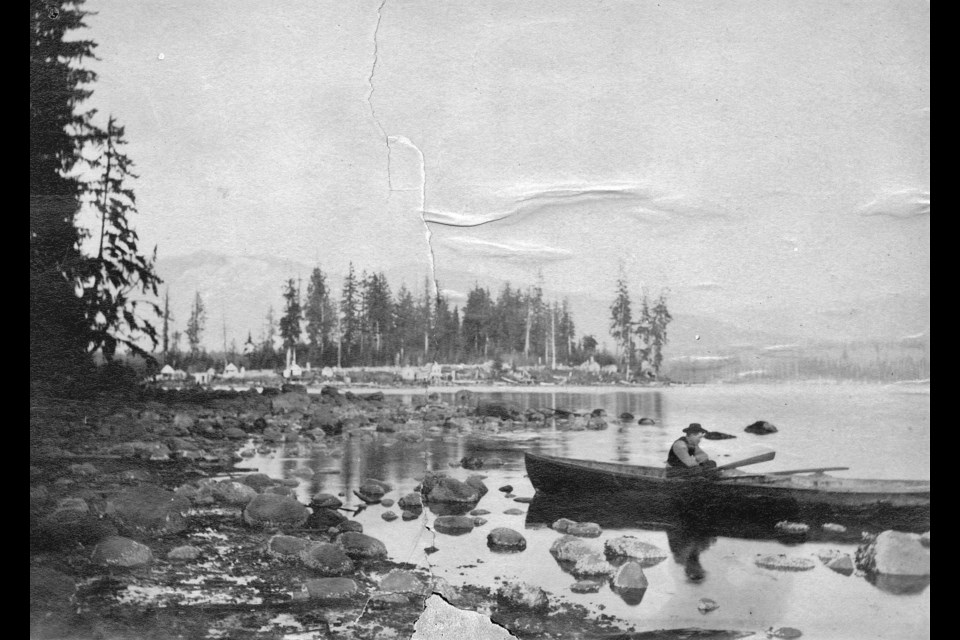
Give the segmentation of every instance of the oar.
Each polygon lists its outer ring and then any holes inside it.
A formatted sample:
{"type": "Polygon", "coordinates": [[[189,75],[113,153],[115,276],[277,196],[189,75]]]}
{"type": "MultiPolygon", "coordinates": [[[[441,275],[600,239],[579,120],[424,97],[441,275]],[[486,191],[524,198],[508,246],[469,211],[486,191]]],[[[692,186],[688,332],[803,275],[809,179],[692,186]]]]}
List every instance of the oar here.
{"type": "Polygon", "coordinates": [[[788,475],[801,473],[846,470],[850,467],[823,467],[821,468],[813,468],[799,469],[783,471],[771,472],[765,475],[788,475]]]}
{"type": "Polygon", "coordinates": [[[775,451],[770,451],[763,454],[757,455],[743,460],[722,465],[714,468],[714,471],[718,471],[726,469],[730,469],[748,465],[766,462],[774,459],[775,455],[775,451]]]}

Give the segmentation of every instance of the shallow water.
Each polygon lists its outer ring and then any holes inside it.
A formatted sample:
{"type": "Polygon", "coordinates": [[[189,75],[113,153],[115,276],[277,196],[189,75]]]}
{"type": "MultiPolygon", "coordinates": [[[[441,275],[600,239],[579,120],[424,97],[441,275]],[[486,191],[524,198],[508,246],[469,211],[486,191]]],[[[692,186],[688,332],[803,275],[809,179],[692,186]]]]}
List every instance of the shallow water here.
{"type": "MultiPolygon", "coordinates": [[[[629,604],[604,585],[597,594],[573,594],[568,588],[576,579],[562,570],[547,550],[560,534],[522,515],[503,514],[514,507],[526,513],[528,506],[506,497],[497,488],[510,483],[516,496],[532,497],[535,493],[524,473],[524,450],[579,458],[662,465],[668,447],[688,422],[699,422],[709,429],[738,436],[733,440],[705,441],[701,445],[719,464],[773,448],[777,453],[773,461],[749,467],[757,471],[828,466],[849,466],[850,470],[832,473],[845,477],[929,479],[929,394],[899,385],[798,384],[792,385],[676,387],[657,389],[608,389],[492,391],[477,394],[484,398],[513,401],[525,407],[554,407],[574,411],[607,410],[609,429],[602,431],[562,431],[550,426],[498,434],[429,434],[423,443],[407,443],[394,438],[348,439],[340,457],[299,445],[245,460],[241,467],[259,470],[274,477],[297,477],[296,469],[308,466],[315,474],[297,488],[302,500],[317,492],[342,493],[347,507],[360,504],[352,492],[365,477],[376,477],[394,485],[387,497],[395,500],[412,490],[425,470],[444,471],[459,479],[480,472],[490,490],[476,507],[490,511],[486,524],[465,535],[449,536],[426,529],[436,516],[428,508],[420,520],[385,522],[381,513],[400,509],[373,505],[355,516],[366,532],[384,541],[393,559],[429,566],[455,584],[495,584],[496,580],[513,576],[539,585],[558,597],[599,609],[635,624],[637,630],[682,627],[761,629],[783,626],[799,627],[810,638],[916,638],[929,636],[930,585],[874,585],[861,576],[834,573],[815,557],[818,550],[835,549],[853,555],[857,544],[841,541],[793,544],[770,539],[750,540],[734,536],[679,541],[661,530],[634,527],[608,528],[593,543],[600,549],[605,539],[630,534],[674,554],[645,571],[650,585],[639,604],[629,604]],[[519,530],[528,540],[525,552],[499,555],[486,549],[486,534],[499,525],[519,530]],[[753,563],[760,554],[780,554],[815,559],[816,567],[809,571],[785,572],[760,568],[753,563]],[[469,455],[502,458],[504,467],[474,471],[458,468],[459,459],[469,455]],[[743,433],[744,426],[765,419],[778,427],[778,433],[764,436],[743,433]],[[690,549],[700,549],[699,562],[706,576],[698,582],[687,578],[690,549]],[[713,598],[721,607],[704,615],[697,610],[699,598],[713,598]],[[630,424],[615,421],[624,410],[636,417],[630,424]],[[653,417],[657,425],[639,426],[636,418],[653,417]],[[423,550],[433,545],[438,550],[428,556],[423,550]]],[[[395,391],[405,401],[423,398],[422,392],[395,391]]],[[[436,389],[444,400],[451,401],[454,389],[436,389]]]]}

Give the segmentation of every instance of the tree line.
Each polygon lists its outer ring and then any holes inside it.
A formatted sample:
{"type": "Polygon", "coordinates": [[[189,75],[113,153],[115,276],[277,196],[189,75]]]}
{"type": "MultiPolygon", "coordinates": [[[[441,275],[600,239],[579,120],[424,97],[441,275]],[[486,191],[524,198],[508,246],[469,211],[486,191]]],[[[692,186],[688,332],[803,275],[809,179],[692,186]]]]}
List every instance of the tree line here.
{"type": "MultiPolygon", "coordinates": [[[[274,368],[285,365],[286,352],[295,352],[299,363],[314,366],[347,366],[420,365],[430,362],[465,363],[505,360],[515,364],[575,364],[596,350],[597,341],[588,335],[578,342],[568,300],[546,300],[541,283],[517,288],[506,282],[495,296],[488,288],[475,283],[461,309],[425,278],[421,290],[413,291],[403,284],[394,292],[383,272],[358,273],[352,262],[337,294],[330,285],[329,276],[318,266],[311,273],[304,292],[301,281],[290,278],[282,286],[284,306],[279,317],[271,306],[257,341],[249,334],[243,347],[225,346],[224,355],[248,362],[250,368],[274,368]]],[[[173,329],[168,293],[164,298],[162,330],[163,358],[187,362],[207,361],[199,343],[206,326],[206,311],[198,291],[194,297],[184,335],[173,329]],[[179,342],[185,334],[188,351],[180,351],[179,342]]]]}
{"type": "Polygon", "coordinates": [[[627,280],[622,267],[616,284],[616,296],[610,308],[610,332],[617,345],[617,360],[624,372],[647,371],[658,377],[663,361],[663,349],[667,342],[667,327],[672,318],[667,307],[665,293],[661,292],[656,300],[650,300],[647,291],[643,290],[636,316],[634,313],[627,280]]]}

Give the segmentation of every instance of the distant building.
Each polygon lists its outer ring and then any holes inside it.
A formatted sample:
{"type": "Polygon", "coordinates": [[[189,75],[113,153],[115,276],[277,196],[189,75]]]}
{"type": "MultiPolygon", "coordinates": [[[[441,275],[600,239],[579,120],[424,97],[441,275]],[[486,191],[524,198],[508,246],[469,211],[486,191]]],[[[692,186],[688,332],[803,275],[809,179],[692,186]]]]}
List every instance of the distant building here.
{"type": "Polygon", "coordinates": [[[230,378],[237,377],[240,372],[236,366],[232,363],[228,363],[224,369],[223,378],[230,378]]]}

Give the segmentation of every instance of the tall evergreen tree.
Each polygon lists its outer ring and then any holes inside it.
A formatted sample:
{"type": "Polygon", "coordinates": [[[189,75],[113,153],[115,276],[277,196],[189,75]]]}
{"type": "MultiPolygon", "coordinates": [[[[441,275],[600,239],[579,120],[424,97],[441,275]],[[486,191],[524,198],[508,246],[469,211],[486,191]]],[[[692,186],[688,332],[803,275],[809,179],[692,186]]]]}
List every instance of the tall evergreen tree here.
{"type": "Polygon", "coordinates": [[[360,294],[352,261],[349,265],[348,274],[345,278],[341,294],[340,309],[340,341],[342,345],[342,366],[350,366],[359,342],[361,329],[360,303],[360,294]]]}
{"type": "Polygon", "coordinates": [[[195,357],[199,354],[201,337],[204,330],[207,318],[206,310],[199,292],[197,290],[193,303],[187,325],[186,332],[188,343],[189,343],[191,356],[195,357]]]}
{"type": "Polygon", "coordinates": [[[311,349],[310,358],[323,364],[327,346],[330,340],[336,321],[336,312],[333,306],[325,275],[321,269],[318,267],[313,269],[307,290],[307,296],[304,313],[306,321],[306,331],[311,349]]]}
{"type": "Polygon", "coordinates": [[[170,332],[170,327],[174,318],[170,309],[169,296],[169,287],[165,290],[164,303],[162,318],[162,357],[165,364],[169,352],[170,332]]]}
{"type": "Polygon", "coordinates": [[[398,291],[394,308],[393,321],[395,340],[394,351],[397,362],[402,365],[411,361],[411,355],[418,350],[420,336],[417,324],[417,308],[412,294],[403,283],[398,291]]]}
{"type": "Polygon", "coordinates": [[[486,357],[493,319],[493,309],[489,292],[476,284],[469,293],[463,313],[462,329],[465,349],[468,354],[475,357],[486,357]]]}
{"type": "Polygon", "coordinates": [[[279,328],[283,346],[288,350],[295,349],[300,340],[301,330],[300,324],[301,316],[300,289],[296,281],[290,277],[284,287],[283,294],[285,304],[284,313],[279,322],[279,328]]]}
{"type": "Polygon", "coordinates": [[[620,356],[620,362],[626,365],[628,369],[632,369],[634,354],[633,331],[632,324],[631,303],[626,280],[622,269],[617,281],[617,295],[610,308],[610,333],[617,343],[620,356]]]}
{"type": "Polygon", "coordinates": [[[660,369],[663,360],[662,349],[667,343],[667,326],[672,319],[666,305],[666,299],[665,295],[662,291],[656,304],[653,308],[651,314],[651,323],[652,327],[651,334],[652,358],[652,364],[655,375],[659,376],[660,369]]]}

